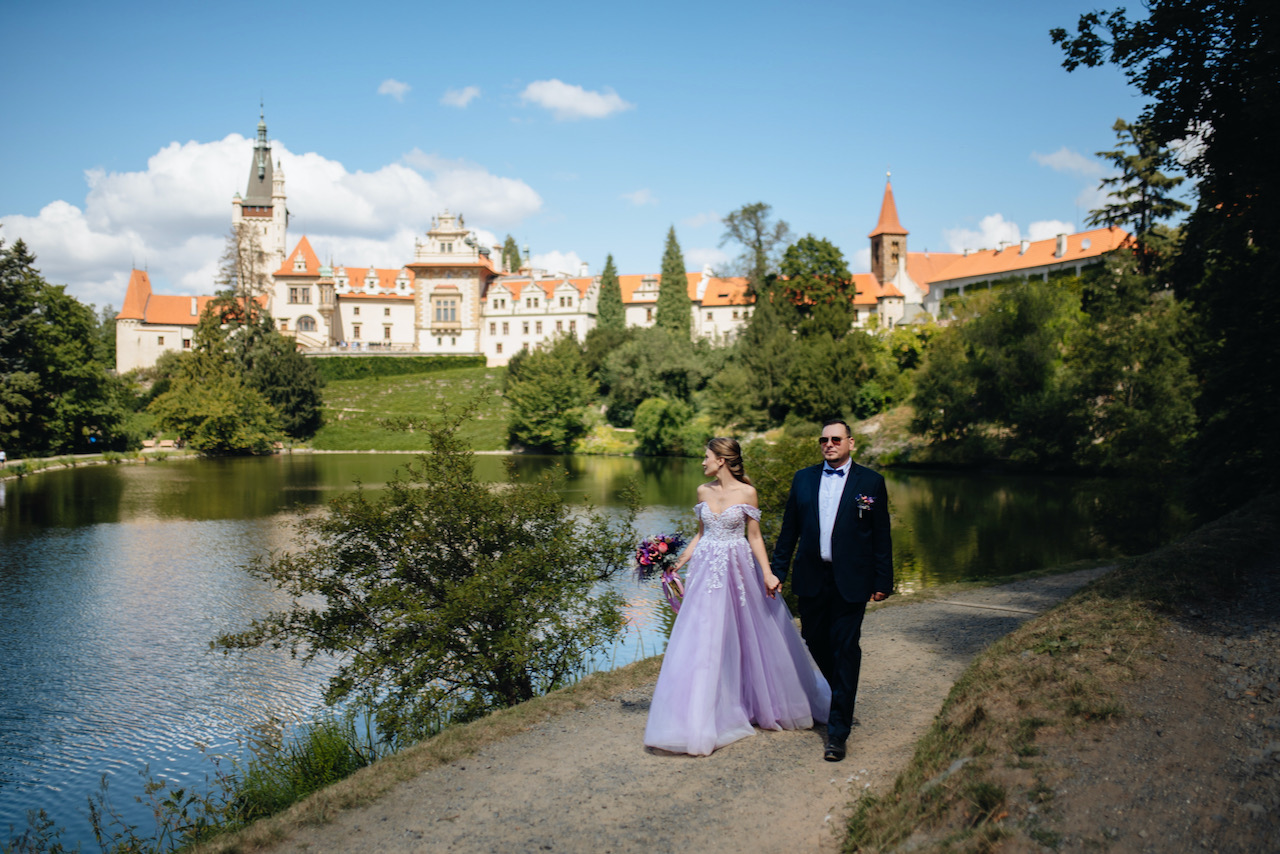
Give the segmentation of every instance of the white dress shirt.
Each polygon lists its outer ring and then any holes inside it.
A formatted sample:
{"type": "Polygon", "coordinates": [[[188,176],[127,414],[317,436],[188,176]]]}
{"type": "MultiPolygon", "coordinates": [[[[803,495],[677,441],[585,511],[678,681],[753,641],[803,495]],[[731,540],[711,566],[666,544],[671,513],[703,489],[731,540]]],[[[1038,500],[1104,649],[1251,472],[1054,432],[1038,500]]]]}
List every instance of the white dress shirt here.
{"type": "MultiPolygon", "coordinates": [[[[820,544],[820,558],[829,563],[832,559],[832,531],[843,491],[851,470],[851,459],[836,469],[844,471],[844,476],[821,474],[819,497],[820,544]]],[[[823,471],[833,467],[824,462],[823,471]]]]}

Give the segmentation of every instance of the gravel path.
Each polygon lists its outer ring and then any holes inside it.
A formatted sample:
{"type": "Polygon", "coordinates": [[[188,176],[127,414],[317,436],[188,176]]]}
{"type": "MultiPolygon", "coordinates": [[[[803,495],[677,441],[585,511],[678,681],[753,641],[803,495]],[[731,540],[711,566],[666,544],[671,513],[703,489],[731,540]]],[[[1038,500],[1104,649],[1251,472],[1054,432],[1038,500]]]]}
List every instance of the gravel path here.
{"type": "Polygon", "coordinates": [[[340,814],[332,823],[304,828],[280,845],[278,851],[363,852],[768,852],[835,851],[848,806],[866,788],[883,790],[891,784],[953,685],[977,653],[1027,619],[1059,601],[1107,570],[1101,568],[966,592],[944,601],[906,602],[868,611],[863,634],[864,660],[855,727],[847,760],[837,764],[822,761],[822,730],[757,734],[702,758],[653,754],[643,749],[642,738],[652,686],[548,720],[537,727],[405,783],[372,805],[340,814]]]}

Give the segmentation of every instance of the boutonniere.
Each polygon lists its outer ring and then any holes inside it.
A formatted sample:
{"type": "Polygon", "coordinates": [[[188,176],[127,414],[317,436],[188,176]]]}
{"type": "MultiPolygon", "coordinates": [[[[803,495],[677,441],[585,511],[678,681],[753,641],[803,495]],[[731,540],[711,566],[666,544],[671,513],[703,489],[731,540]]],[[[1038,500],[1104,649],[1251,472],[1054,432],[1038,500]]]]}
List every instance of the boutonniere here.
{"type": "Polygon", "coordinates": [[[871,510],[875,500],[873,496],[861,494],[855,496],[856,506],[859,512],[859,517],[862,518],[863,512],[871,510]]]}

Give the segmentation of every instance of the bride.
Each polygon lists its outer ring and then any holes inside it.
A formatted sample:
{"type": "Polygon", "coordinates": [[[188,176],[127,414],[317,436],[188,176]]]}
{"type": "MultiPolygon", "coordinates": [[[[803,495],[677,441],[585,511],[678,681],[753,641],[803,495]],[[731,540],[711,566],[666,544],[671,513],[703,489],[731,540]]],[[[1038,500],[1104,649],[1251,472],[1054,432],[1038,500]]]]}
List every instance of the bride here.
{"type": "Polygon", "coordinates": [[[782,584],[771,571],[759,523],[757,493],[744,472],[739,444],[734,439],[714,438],[708,443],[702,471],[715,479],[698,487],[695,511],[699,524],[698,532],[678,559],[677,568],[689,564],[683,601],[672,632],[652,700],[644,740],[646,746],[676,753],[704,755],[755,732],[753,725],[768,729],[800,729],[826,720],[831,692],[808,652],[779,593],[782,584]]]}

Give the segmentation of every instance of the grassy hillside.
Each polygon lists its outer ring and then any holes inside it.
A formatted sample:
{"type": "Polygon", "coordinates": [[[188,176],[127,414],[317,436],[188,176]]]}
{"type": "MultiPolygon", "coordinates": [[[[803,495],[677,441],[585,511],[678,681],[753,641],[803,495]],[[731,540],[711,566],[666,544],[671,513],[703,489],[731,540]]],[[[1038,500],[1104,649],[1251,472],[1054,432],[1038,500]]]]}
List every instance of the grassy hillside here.
{"type": "Polygon", "coordinates": [[[332,381],[324,389],[324,426],[309,444],[318,450],[422,450],[425,444],[422,436],[414,432],[388,429],[386,422],[401,419],[421,420],[437,412],[445,405],[457,406],[479,395],[482,401],[476,415],[461,431],[461,436],[474,450],[498,450],[507,448],[507,405],[500,393],[504,368],[473,367],[404,376],[332,381]]]}

